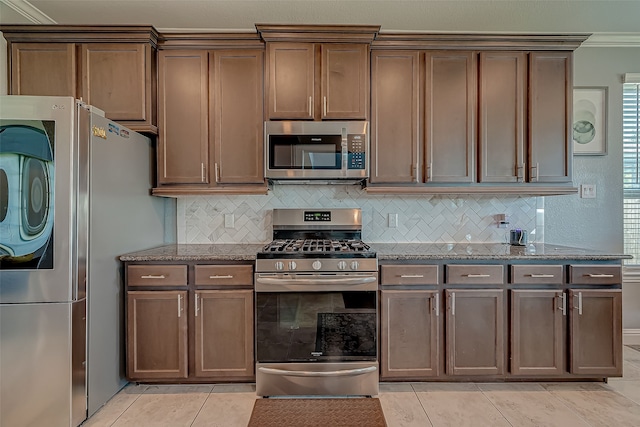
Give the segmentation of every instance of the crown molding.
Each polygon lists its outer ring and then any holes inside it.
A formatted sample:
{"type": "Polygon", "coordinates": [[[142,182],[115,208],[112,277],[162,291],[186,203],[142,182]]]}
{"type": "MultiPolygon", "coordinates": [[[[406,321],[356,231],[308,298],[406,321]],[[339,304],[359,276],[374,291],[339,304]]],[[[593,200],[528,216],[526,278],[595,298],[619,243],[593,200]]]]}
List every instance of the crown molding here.
{"type": "Polygon", "coordinates": [[[640,33],[593,33],[586,41],[582,43],[581,47],[640,47],[640,33]]]}
{"type": "Polygon", "coordinates": [[[15,11],[22,16],[34,24],[54,24],[58,23],[25,0],[0,0],[0,3],[4,4],[15,11]]]}

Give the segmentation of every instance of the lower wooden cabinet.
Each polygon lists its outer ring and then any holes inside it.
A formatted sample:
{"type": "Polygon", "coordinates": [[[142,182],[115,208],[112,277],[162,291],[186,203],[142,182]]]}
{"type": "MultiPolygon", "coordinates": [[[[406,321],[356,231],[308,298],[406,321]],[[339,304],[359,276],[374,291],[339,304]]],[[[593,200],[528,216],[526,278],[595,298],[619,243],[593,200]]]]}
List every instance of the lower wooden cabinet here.
{"type": "Polygon", "coordinates": [[[381,290],[381,324],[380,328],[382,349],[380,358],[381,372],[381,379],[400,378],[409,378],[416,379],[437,376],[439,372],[440,341],[439,337],[440,323],[439,290],[381,290]]]}
{"type": "Polygon", "coordinates": [[[194,309],[195,327],[195,369],[194,376],[199,377],[251,377],[254,373],[253,344],[253,290],[200,290],[195,292],[195,305],[194,309]]]}
{"type": "Polygon", "coordinates": [[[622,290],[596,289],[574,289],[568,291],[570,311],[570,370],[571,374],[590,375],[622,376],[622,290]]]}
{"type": "Polygon", "coordinates": [[[127,264],[127,351],[127,378],[132,381],[177,382],[254,381],[254,323],[253,264],[163,264],[127,264]]]}
{"type": "Polygon", "coordinates": [[[127,376],[130,380],[161,379],[174,379],[187,378],[188,372],[187,307],[187,291],[131,291],[127,292],[127,376]]]}
{"type": "Polygon", "coordinates": [[[511,358],[511,374],[516,375],[559,375],[565,371],[565,349],[566,299],[566,295],[563,290],[529,289],[511,290],[511,310],[510,314],[511,330],[510,350],[511,358]]]}
{"type": "Polygon", "coordinates": [[[468,376],[483,375],[500,375],[504,373],[504,305],[503,298],[504,290],[498,289],[477,290],[473,289],[449,289],[445,291],[446,313],[446,373],[453,376],[464,375],[468,376]]]}

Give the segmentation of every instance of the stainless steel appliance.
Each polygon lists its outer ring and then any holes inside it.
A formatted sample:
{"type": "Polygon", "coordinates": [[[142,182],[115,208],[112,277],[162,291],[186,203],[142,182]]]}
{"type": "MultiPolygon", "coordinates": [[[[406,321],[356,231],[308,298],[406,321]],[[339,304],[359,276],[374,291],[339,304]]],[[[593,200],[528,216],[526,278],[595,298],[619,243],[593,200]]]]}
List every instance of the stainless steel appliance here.
{"type": "Polygon", "coordinates": [[[261,396],[292,395],[362,395],[369,396],[378,394],[377,304],[378,268],[377,255],[361,239],[362,218],[360,209],[273,209],[273,241],[257,254],[255,278],[256,302],[256,393],[261,396]]]}
{"type": "Polygon", "coordinates": [[[364,180],[369,176],[369,162],[368,158],[369,142],[368,122],[364,121],[266,121],[265,126],[265,177],[273,181],[287,183],[312,183],[318,180],[339,183],[351,183],[364,180]]]}
{"type": "Polygon", "coordinates": [[[0,101],[0,426],[78,426],[126,384],[123,373],[123,303],[119,254],[163,243],[165,201],[149,196],[152,154],[150,140],[101,116],[99,110],[68,97],[1,96],[0,101]]]}

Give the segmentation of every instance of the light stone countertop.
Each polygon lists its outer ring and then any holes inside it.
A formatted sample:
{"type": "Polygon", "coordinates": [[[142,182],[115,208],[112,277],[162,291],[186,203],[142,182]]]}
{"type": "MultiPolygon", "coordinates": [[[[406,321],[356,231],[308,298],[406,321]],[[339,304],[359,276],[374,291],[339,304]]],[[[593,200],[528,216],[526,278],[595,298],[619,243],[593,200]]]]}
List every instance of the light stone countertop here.
{"type": "MultiPolygon", "coordinates": [[[[590,260],[597,261],[608,260],[631,259],[629,255],[608,253],[590,249],[570,247],[550,244],[536,244],[525,247],[513,246],[507,244],[491,243],[369,243],[372,250],[376,252],[380,261],[389,260],[538,260],[546,259],[559,260],[590,260]]],[[[118,259],[125,261],[252,261],[265,244],[253,243],[251,244],[171,244],[121,255],[118,259]]]]}

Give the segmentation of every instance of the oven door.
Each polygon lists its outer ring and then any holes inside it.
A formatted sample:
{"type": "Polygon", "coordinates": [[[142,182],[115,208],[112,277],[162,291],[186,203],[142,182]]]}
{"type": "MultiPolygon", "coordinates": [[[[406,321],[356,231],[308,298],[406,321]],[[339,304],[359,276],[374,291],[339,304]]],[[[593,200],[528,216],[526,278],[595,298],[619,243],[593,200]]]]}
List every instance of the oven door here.
{"type": "Polygon", "coordinates": [[[256,393],[261,396],[282,395],[376,395],[378,391],[377,333],[378,318],[377,311],[377,273],[335,274],[331,273],[297,274],[257,273],[256,278],[256,393]]]}

